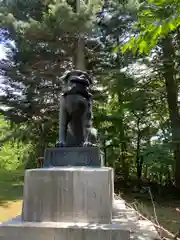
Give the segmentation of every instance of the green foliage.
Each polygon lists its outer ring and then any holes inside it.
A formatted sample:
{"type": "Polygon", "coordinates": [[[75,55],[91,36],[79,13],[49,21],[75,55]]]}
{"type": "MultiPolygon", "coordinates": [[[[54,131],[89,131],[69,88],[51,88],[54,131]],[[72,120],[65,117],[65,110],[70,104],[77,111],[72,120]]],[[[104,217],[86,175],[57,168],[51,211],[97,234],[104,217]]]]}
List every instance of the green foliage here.
{"type": "MultiPolygon", "coordinates": [[[[99,130],[100,145],[105,154],[106,164],[115,167],[116,173],[122,177],[127,184],[129,178],[136,175],[139,180],[143,177],[165,184],[167,179],[173,181],[173,168],[175,161],[173,157],[171,120],[169,116],[171,109],[167,103],[167,95],[167,76],[175,76],[175,70],[164,65],[165,59],[164,52],[169,52],[169,48],[164,46],[164,40],[170,36],[176,44],[176,50],[180,45],[178,39],[179,15],[179,1],[144,1],[140,4],[136,1],[104,1],[104,11],[109,12],[109,16],[103,17],[101,12],[102,2],[97,0],[91,1],[87,4],[81,6],[80,13],[75,13],[76,6],[73,1],[52,0],[42,1],[33,0],[29,5],[29,1],[15,0],[17,1],[3,1],[0,12],[0,19],[1,27],[9,31],[4,35],[14,41],[16,48],[10,47],[8,59],[1,61],[1,69],[6,87],[4,96],[0,98],[0,103],[9,107],[9,109],[2,109],[2,113],[8,121],[2,121],[0,167],[8,169],[16,169],[22,166],[29,167],[34,167],[38,156],[43,156],[45,147],[54,146],[58,135],[58,124],[59,96],[64,85],[61,78],[64,71],[73,68],[77,41],[77,34],[86,34],[85,49],[86,65],[88,70],[96,76],[94,87],[94,125],[99,130]],[[152,59],[144,57],[154,48],[155,55],[152,59]],[[101,17],[97,25],[95,13],[100,12],[101,17]],[[125,44],[126,39],[130,36],[130,40],[125,44]],[[91,33],[95,40],[89,38],[91,33]]],[[[166,60],[179,66],[179,59],[177,55],[171,53],[166,60]]],[[[179,89],[178,78],[175,87],[175,94],[179,89]]]]}
{"type": "MultiPolygon", "coordinates": [[[[11,138],[11,141],[8,141],[1,145],[0,150],[0,168],[9,171],[13,171],[19,169],[24,169],[25,166],[27,161],[28,161],[29,153],[31,149],[31,145],[29,144],[25,144],[16,140],[12,140],[11,138]]],[[[9,122],[5,121],[1,115],[0,120],[0,140],[4,138],[6,134],[11,134],[12,131],[11,130],[9,122]]]]}
{"type": "Polygon", "coordinates": [[[20,143],[14,143],[10,142],[5,144],[4,145],[1,150],[0,155],[0,168],[8,170],[15,170],[20,168],[24,169],[26,162],[28,159],[28,154],[29,146],[24,146],[24,144],[23,143],[19,144],[20,143]]]}
{"type": "Polygon", "coordinates": [[[85,33],[92,29],[93,23],[95,19],[96,13],[102,6],[103,2],[98,0],[90,1],[86,4],[81,4],[78,14],[73,7],[66,1],[62,0],[50,1],[33,1],[30,3],[27,1],[23,2],[20,0],[16,1],[3,1],[1,8],[1,12],[0,17],[1,27],[6,28],[10,28],[16,32],[24,35],[27,37],[33,37],[46,39],[50,39],[54,36],[57,37],[63,34],[74,34],[85,33]],[[26,15],[21,13],[19,9],[26,9],[26,15]]]}
{"type": "Polygon", "coordinates": [[[130,38],[130,39],[122,48],[123,53],[128,50],[132,50],[134,54],[135,53],[143,54],[143,53],[148,55],[152,49],[158,45],[159,40],[164,38],[170,33],[175,31],[179,28],[180,24],[180,4],[178,0],[174,1],[175,0],[166,0],[168,1],[160,0],[148,0],[142,2],[139,9],[138,16],[138,22],[134,24],[133,28],[137,30],[139,34],[136,34],[130,38]]]}
{"type": "Polygon", "coordinates": [[[157,141],[155,144],[148,146],[144,149],[143,154],[145,158],[145,162],[146,166],[148,166],[149,171],[153,173],[161,171],[162,173],[166,173],[169,168],[173,164],[172,153],[168,144],[157,143],[157,141]]]}

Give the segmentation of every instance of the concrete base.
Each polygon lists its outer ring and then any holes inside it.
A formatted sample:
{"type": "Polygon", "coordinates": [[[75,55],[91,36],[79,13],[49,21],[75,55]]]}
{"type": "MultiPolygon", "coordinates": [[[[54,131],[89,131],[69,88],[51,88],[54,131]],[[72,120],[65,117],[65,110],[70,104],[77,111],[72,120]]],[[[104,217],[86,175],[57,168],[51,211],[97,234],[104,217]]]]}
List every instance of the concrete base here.
{"type": "Polygon", "coordinates": [[[78,224],[72,223],[54,223],[50,222],[46,223],[29,223],[17,222],[13,224],[4,225],[0,225],[0,239],[3,240],[61,240],[94,240],[92,239],[99,240],[130,240],[130,231],[122,229],[122,227],[118,224],[94,224],[76,223],[78,224]]]}
{"type": "Polygon", "coordinates": [[[54,168],[27,170],[25,175],[25,179],[23,207],[23,221],[30,222],[75,222],[98,223],[106,224],[111,223],[112,215],[113,193],[114,193],[113,182],[113,169],[104,167],[100,168],[82,167],[64,167],[60,168],[54,168]]]}
{"type": "MultiPolygon", "coordinates": [[[[45,223],[39,224],[41,223],[35,224],[37,228],[39,226],[43,227],[48,225],[48,226],[51,232],[52,228],[52,225],[55,225],[56,227],[61,226],[69,226],[70,224],[70,230],[73,225],[73,227],[84,228],[90,227],[90,229],[94,228],[105,230],[107,234],[107,229],[113,231],[112,237],[114,233],[115,234],[114,230],[117,230],[121,232],[116,234],[119,238],[120,239],[127,239],[127,232],[130,233],[130,239],[137,240],[155,240],[160,239],[158,234],[155,228],[151,222],[146,220],[139,220],[137,215],[135,211],[134,210],[130,208],[126,208],[125,203],[125,201],[121,199],[122,200],[116,200],[114,201],[113,214],[112,224],[107,224],[103,225],[97,224],[89,224],[79,223],[81,224],[62,223],[62,225],[58,223],[45,223]]],[[[10,228],[11,231],[11,227],[15,228],[15,229],[19,228],[20,224],[22,227],[21,216],[17,216],[19,217],[14,218],[0,226],[0,239],[5,240],[17,240],[13,238],[7,238],[9,233],[8,233],[10,228]],[[3,236],[2,233],[6,235],[3,236]]],[[[24,223],[23,226],[27,226],[31,225],[32,227],[32,223],[24,223]]],[[[111,240],[112,238],[111,237],[107,240],[111,240]]],[[[22,239],[26,240],[26,238],[22,239]]]]}
{"type": "Polygon", "coordinates": [[[44,167],[50,167],[54,166],[59,167],[66,166],[87,166],[100,167],[104,165],[103,160],[103,156],[98,147],[65,147],[61,148],[49,148],[45,150],[45,154],[43,164],[44,167]]]}

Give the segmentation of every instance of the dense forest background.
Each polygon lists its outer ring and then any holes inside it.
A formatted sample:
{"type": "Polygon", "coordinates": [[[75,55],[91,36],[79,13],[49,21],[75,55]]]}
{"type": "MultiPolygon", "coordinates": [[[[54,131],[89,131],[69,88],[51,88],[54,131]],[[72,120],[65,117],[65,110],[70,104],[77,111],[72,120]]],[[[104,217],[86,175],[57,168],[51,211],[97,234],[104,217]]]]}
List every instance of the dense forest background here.
{"type": "Polygon", "coordinates": [[[0,39],[6,50],[6,57],[0,60],[0,72],[1,76],[0,93],[1,117],[0,126],[0,167],[9,171],[15,169],[22,169],[36,166],[37,158],[42,156],[46,147],[54,145],[58,137],[58,122],[59,96],[64,86],[61,77],[65,71],[73,68],[76,59],[77,39],[80,33],[84,38],[84,45],[86,69],[94,76],[94,125],[99,130],[100,146],[104,154],[106,165],[114,167],[116,174],[116,182],[125,188],[132,187],[152,186],[159,195],[180,187],[180,131],[179,94],[180,80],[179,76],[180,62],[180,4],[178,0],[162,0],[128,1],[124,0],[102,1],[81,1],[81,11],[76,14],[74,1],[56,0],[2,0],[0,6],[0,39]]]}

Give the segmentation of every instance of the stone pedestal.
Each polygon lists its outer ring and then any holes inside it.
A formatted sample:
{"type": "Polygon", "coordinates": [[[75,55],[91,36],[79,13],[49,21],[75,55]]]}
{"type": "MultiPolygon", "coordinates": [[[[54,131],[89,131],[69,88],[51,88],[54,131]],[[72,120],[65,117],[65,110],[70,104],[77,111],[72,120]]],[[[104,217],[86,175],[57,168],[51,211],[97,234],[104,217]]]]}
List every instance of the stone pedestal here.
{"type": "Polygon", "coordinates": [[[120,224],[116,224],[112,218],[113,196],[114,192],[113,185],[113,169],[104,167],[95,167],[97,164],[86,164],[94,167],[75,167],[71,166],[61,167],[51,167],[55,158],[57,161],[57,166],[62,164],[62,161],[68,165],[79,165],[79,159],[89,159],[90,154],[101,166],[97,148],[83,148],[77,150],[69,148],[67,149],[59,149],[56,156],[49,154],[52,150],[47,150],[45,157],[45,165],[49,168],[27,170],[25,176],[24,194],[22,216],[10,222],[0,225],[0,240],[77,240],[129,240],[131,231],[123,229],[120,224]],[[64,158],[62,152],[68,152],[72,152],[64,158]],[[77,154],[81,152],[80,157],[77,154]]]}
{"type": "Polygon", "coordinates": [[[23,221],[34,222],[75,222],[98,223],[111,223],[112,215],[113,185],[113,169],[104,167],[100,168],[74,167],[66,167],[62,168],[53,168],[41,169],[27,170],[25,177],[24,197],[23,216],[23,221]]]}
{"type": "Polygon", "coordinates": [[[43,166],[46,167],[59,166],[57,167],[64,166],[87,166],[100,167],[104,165],[103,162],[103,156],[98,147],[71,147],[65,147],[61,148],[50,148],[46,149],[44,159],[43,166]]]}

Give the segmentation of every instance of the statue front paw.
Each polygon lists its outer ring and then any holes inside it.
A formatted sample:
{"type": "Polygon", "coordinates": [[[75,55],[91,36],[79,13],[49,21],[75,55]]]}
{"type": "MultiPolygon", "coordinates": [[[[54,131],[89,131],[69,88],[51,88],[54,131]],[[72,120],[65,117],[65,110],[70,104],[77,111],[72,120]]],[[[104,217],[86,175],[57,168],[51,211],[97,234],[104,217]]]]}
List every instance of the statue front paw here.
{"type": "Polygon", "coordinates": [[[55,146],[56,148],[60,148],[65,146],[65,143],[63,142],[57,142],[55,146]]]}
{"type": "Polygon", "coordinates": [[[92,147],[96,146],[96,145],[90,142],[84,142],[83,147],[92,147]]]}

